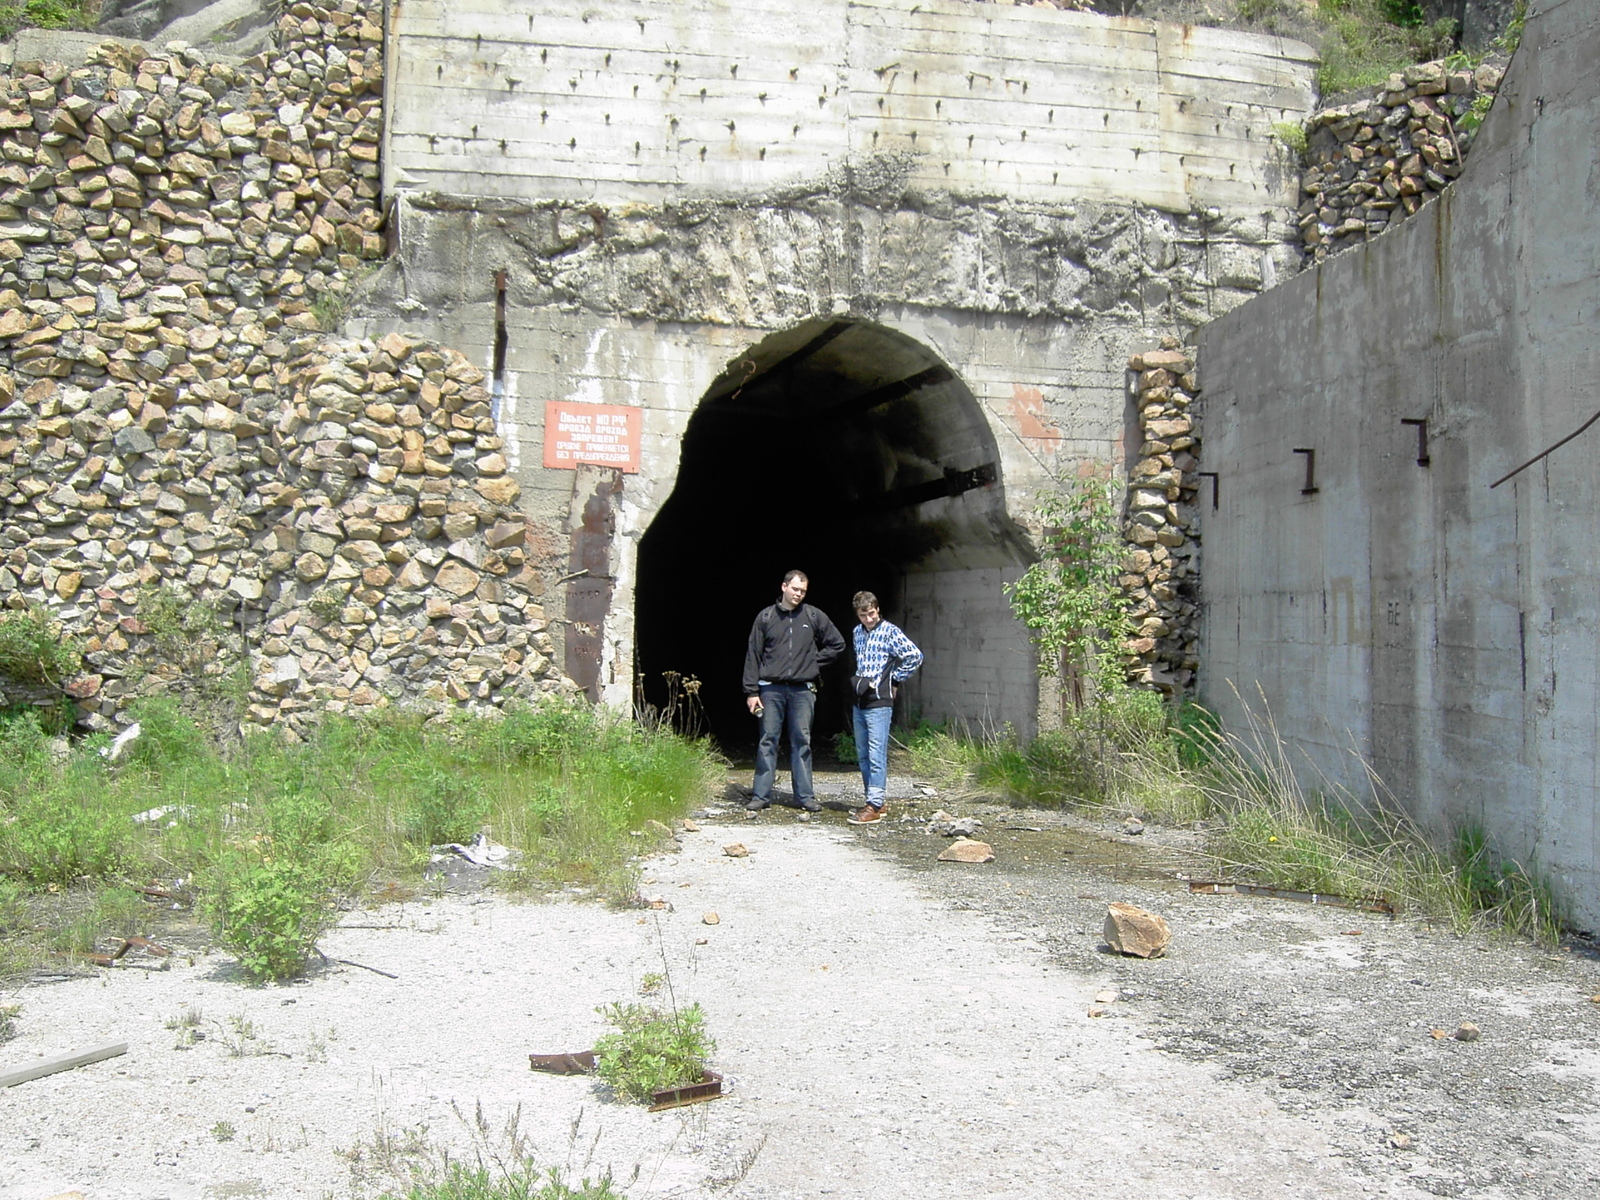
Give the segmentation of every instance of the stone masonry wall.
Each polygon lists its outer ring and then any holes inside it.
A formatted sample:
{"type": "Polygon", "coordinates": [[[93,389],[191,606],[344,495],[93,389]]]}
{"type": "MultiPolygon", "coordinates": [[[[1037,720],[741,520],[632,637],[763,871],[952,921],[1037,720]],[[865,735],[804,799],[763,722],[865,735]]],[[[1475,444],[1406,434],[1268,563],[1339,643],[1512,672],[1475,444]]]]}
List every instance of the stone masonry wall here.
{"type": "Polygon", "coordinates": [[[68,686],[91,726],[109,727],[135,693],[245,666],[249,717],[298,725],[314,707],[494,701],[550,680],[542,613],[518,583],[523,529],[480,372],[454,351],[408,339],[325,344],[321,324],[337,317],[340,291],[383,251],[378,162],[382,112],[382,3],[342,0],[328,7],[294,4],[279,21],[279,51],[240,63],[212,62],[180,42],[158,52],[107,42],[84,67],[18,61],[0,84],[0,603],[13,610],[42,604],[86,647],[86,673],[68,686]],[[176,654],[169,621],[214,612],[220,626],[176,654]]]}
{"type": "Polygon", "coordinates": [[[1166,690],[1187,689],[1198,670],[1199,517],[1196,502],[1198,490],[1199,442],[1193,411],[1197,390],[1193,361],[1175,339],[1167,338],[1159,350],[1129,357],[1129,371],[1135,373],[1135,400],[1143,441],[1128,480],[1128,513],[1124,529],[1129,546],[1121,583],[1128,600],[1134,635],[1124,643],[1131,679],[1166,690]]]}
{"type": "Polygon", "coordinates": [[[1477,128],[1500,84],[1503,68],[1487,61],[1475,70],[1449,70],[1443,61],[1416,65],[1394,75],[1370,98],[1317,111],[1306,123],[1308,165],[1302,177],[1303,200],[1298,215],[1306,254],[1319,263],[1332,253],[1364,241],[1405,219],[1449,186],[1459,174],[1477,128]]]}

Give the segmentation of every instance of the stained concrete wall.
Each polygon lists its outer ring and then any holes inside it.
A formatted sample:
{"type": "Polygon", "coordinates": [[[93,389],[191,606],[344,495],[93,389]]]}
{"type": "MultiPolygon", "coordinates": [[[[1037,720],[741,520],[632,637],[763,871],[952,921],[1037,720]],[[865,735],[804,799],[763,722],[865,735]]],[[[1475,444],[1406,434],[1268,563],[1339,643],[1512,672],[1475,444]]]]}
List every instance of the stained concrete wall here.
{"type": "Polygon", "coordinates": [[[633,0],[586,11],[552,0],[510,6],[501,0],[401,0],[393,12],[394,62],[387,189],[532,199],[657,199],[688,193],[730,195],[813,178],[856,157],[899,152],[917,156],[912,182],[920,188],[996,190],[1012,198],[1051,202],[1070,196],[1149,204],[1174,211],[1276,204],[1282,165],[1269,126],[1301,115],[1311,102],[1310,51],[1296,42],[1213,29],[1048,10],[979,6],[959,0],[824,0],[800,6],[784,0],[697,3],[633,0]]]}
{"type": "Polygon", "coordinates": [[[1595,823],[1600,616],[1597,612],[1595,429],[1494,489],[1491,484],[1594,417],[1600,366],[1594,319],[1600,304],[1600,93],[1600,10],[1582,0],[1539,3],[1461,179],[1409,222],[1207,325],[1199,337],[1208,466],[1219,473],[1220,510],[1206,513],[1204,664],[1207,700],[1230,722],[1244,717],[1232,684],[1258,709],[1263,698],[1284,737],[1330,780],[1362,792],[1359,750],[1403,803],[1435,830],[1482,824],[1504,851],[1548,874],[1582,923],[1600,922],[1600,834],[1595,823]],[[1303,449],[1315,449],[1315,492],[1306,493],[1303,449]],[[1427,466],[1419,461],[1417,419],[1427,420],[1427,466]]]}
{"type": "MultiPolygon", "coordinates": [[[[771,334],[826,317],[871,322],[915,339],[965,383],[996,452],[1006,510],[1023,519],[1037,494],[1088,460],[1122,462],[1127,354],[1183,333],[1298,270],[1293,167],[1269,126],[1304,116],[1312,104],[1312,52],[1282,39],[960,0],[715,4],[639,0],[585,13],[564,5],[404,0],[390,9],[385,174],[397,254],[373,287],[366,330],[425,330],[490,364],[496,335],[494,275],[505,271],[506,369],[500,418],[528,512],[548,534],[546,608],[559,632],[574,561],[561,546],[597,481],[541,467],[546,400],[628,404],[644,409],[643,469],[608,490],[615,517],[601,694],[625,705],[631,687],[637,544],[674,490],[687,423],[726,367],[771,334]]],[[[945,636],[913,613],[963,613],[993,661],[956,653],[922,680],[926,711],[988,723],[1009,720],[1029,733],[1039,689],[1024,636],[997,589],[973,579],[906,582],[908,632],[926,642],[945,636]],[[934,609],[925,600],[931,586],[986,596],[934,609]]],[[[1020,570],[1026,554],[968,570],[1020,570]]]]}

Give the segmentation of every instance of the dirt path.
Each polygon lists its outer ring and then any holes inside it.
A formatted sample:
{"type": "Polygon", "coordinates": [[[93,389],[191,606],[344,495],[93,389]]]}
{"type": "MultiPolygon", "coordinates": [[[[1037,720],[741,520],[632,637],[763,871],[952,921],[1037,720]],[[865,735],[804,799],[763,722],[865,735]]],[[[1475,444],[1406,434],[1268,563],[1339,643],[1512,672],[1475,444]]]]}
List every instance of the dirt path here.
{"type": "Polygon", "coordinates": [[[1096,833],[1042,814],[987,811],[1001,860],[981,867],[928,866],[939,842],[910,821],[880,831],[851,828],[835,813],[804,824],[782,809],[750,821],[733,809],[682,838],[682,851],[649,861],[645,892],[671,901],[671,913],[613,912],[589,903],[518,904],[483,896],[452,896],[356,914],[323,942],[328,955],[390,970],[399,980],[344,966],[289,988],[245,989],[220,954],[154,974],[129,969],[23,991],[22,1037],[0,1049],[0,1068],[115,1036],[131,1043],[128,1056],[0,1092],[0,1200],[40,1200],[74,1188],[90,1199],[348,1195],[373,1188],[407,1141],[470,1151],[475,1106],[497,1127],[516,1109],[547,1162],[591,1173],[608,1164],[632,1197],[1149,1197],[1592,1196],[1596,1190],[1597,972],[1591,961],[1444,939],[1411,926],[1348,914],[1234,897],[1191,897],[1150,880],[1110,883],[1124,850],[1088,855],[1096,833]],[[530,1074],[526,1052],[585,1049],[603,1028],[594,1006],[631,996],[665,956],[678,1000],[704,1003],[733,1092],[716,1103],[659,1115],[607,1101],[590,1080],[530,1074]],[[1171,957],[1151,963],[1117,960],[1097,950],[1105,899],[1122,897],[1165,911],[1177,931],[1171,957]],[[197,1006],[206,1038],[182,1051],[166,1021],[197,1006]],[[1479,1043],[1435,1042],[1426,1029],[1469,1018],[1484,1027],[1479,1043]],[[1121,991],[1105,1018],[1087,1016],[1097,992],[1121,991]],[[737,839],[753,853],[730,859],[721,847],[737,839]]]}

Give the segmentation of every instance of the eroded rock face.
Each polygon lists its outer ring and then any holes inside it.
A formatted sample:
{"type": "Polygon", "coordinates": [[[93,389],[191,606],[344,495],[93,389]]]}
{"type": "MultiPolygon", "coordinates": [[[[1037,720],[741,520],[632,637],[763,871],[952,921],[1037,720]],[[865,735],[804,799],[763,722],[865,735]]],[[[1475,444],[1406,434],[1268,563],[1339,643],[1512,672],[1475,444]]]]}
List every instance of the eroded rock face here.
{"type": "Polygon", "coordinates": [[[107,42],[84,67],[20,61],[0,85],[0,599],[10,609],[42,603],[86,646],[85,679],[73,692],[89,725],[109,727],[136,693],[246,672],[248,720],[299,726],[319,711],[394,705],[500,704],[506,697],[562,687],[526,560],[525,529],[481,374],[454,350],[394,334],[377,342],[328,341],[321,327],[336,318],[344,285],[383,249],[379,197],[382,4],[343,0],[331,6],[294,5],[279,19],[279,49],[237,65],[213,62],[179,42],[156,54],[107,42]]]}

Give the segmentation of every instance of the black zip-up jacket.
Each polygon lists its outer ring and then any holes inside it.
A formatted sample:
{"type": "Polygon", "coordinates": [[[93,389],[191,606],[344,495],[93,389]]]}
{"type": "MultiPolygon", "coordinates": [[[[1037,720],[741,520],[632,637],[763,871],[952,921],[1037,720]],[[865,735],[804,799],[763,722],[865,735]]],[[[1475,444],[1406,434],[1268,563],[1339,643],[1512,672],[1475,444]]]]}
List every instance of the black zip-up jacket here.
{"type": "Polygon", "coordinates": [[[788,612],[778,604],[771,605],[758,614],[751,628],[743,674],[743,691],[747,696],[758,694],[760,680],[778,683],[809,683],[817,678],[821,668],[836,659],[845,649],[844,640],[830,619],[818,609],[804,603],[788,612]]]}

